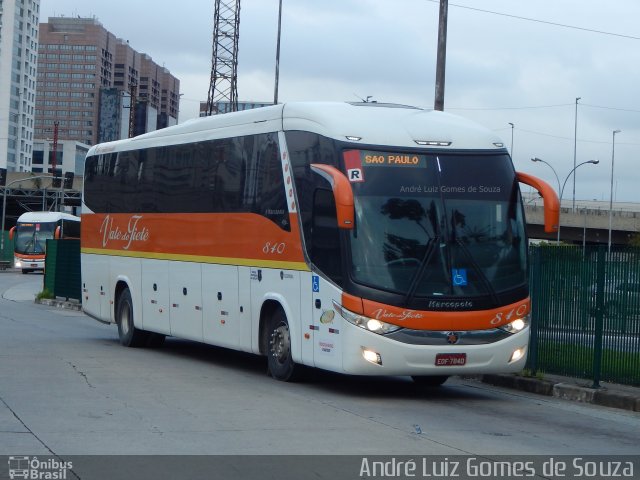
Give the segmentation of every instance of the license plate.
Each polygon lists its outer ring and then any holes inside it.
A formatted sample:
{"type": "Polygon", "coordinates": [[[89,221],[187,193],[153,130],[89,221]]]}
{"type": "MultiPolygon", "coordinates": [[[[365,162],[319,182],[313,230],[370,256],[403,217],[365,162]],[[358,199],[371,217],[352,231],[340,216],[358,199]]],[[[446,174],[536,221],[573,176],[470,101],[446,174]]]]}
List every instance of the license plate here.
{"type": "Polygon", "coordinates": [[[38,267],[38,264],[32,264],[29,266],[34,267],[38,267]]]}
{"type": "Polygon", "coordinates": [[[462,366],[466,364],[466,353],[441,353],[436,355],[435,366],[462,366]]]}

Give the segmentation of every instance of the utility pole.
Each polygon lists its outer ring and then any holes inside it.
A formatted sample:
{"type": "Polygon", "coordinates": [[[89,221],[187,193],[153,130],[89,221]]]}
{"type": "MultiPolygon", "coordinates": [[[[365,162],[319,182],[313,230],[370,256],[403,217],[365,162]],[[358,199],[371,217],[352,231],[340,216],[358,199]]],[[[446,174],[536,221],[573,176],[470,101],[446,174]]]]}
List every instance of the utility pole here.
{"type": "Polygon", "coordinates": [[[130,101],[129,124],[129,132],[128,134],[129,138],[133,138],[135,131],[135,110],[136,104],[137,86],[134,82],[129,85],[130,93],[130,101]]]}
{"type": "MultiPolygon", "coordinates": [[[[57,149],[58,145],[59,127],[59,122],[55,120],[54,125],[54,132],[52,150],[52,174],[54,177],[58,177],[57,170],[57,149]]],[[[58,203],[57,200],[57,191],[56,194],[56,207],[58,203]]]]}
{"type": "Polygon", "coordinates": [[[59,131],[59,122],[55,120],[54,125],[53,139],[52,150],[52,158],[51,162],[52,168],[52,174],[56,177],[57,165],[57,151],[59,131]]]}
{"type": "Polygon", "coordinates": [[[279,0],[278,28],[277,35],[276,60],[275,80],[274,93],[274,105],[277,105],[278,101],[279,75],[280,52],[281,36],[281,30],[282,8],[282,0],[279,0]]]}
{"type": "Polygon", "coordinates": [[[444,107],[445,76],[446,56],[447,28],[448,0],[440,0],[439,21],[438,35],[437,54],[436,79],[435,84],[435,93],[434,110],[443,111],[444,107]]]}

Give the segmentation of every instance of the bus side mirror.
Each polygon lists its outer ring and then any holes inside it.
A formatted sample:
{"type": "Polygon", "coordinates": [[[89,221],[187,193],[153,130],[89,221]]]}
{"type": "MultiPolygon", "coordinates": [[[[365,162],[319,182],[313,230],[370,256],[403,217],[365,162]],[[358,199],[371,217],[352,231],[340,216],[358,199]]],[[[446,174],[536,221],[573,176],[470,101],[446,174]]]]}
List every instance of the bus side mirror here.
{"type": "Polygon", "coordinates": [[[13,240],[15,233],[16,228],[15,226],[11,228],[9,232],[9,240],[13,240]]]}
{"type": "Polygon", "coordinates": [[[318,164],[311,164],[311,169],[324,178],[331,184],[333,195],[335,200],[337,217],[338,224],[338,228],[345,229],[353,229],[355,213],[353,192],[350,184],[346,176],[336,168],[330,165],[318,164]]]}
{"type": "Polygon", "coordinates": [[[58,240],[59,239],[61,238],[61,227],[59,226],[57,226],[54,233],[54,239],[58,240]]]}
{"type": "Polygon", "coordinates": [[[546,182],[534,176],[520,172],[516,172],[518,181],[531,186],[537,190],[543,198],[544,206],[544,229],[546,233],[553,233],[558,231],[560,211],[560,205],[558,197],[553,188],[546,182]]]}

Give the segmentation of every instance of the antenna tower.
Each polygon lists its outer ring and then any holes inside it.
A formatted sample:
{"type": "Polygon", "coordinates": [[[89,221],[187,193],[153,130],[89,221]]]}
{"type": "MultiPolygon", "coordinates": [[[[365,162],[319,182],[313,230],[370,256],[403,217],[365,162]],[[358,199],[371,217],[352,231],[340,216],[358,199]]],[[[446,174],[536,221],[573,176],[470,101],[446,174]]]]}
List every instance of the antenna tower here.
{"type": "Polygon", "coordinates": [[[237,111],[237,74],[240,14],[240,0],[215,0],[213,40],[212,67],[207,103],[207,115],[218,114],[217,103],[223,101],[229,102],[229,111],[237,111]]]}

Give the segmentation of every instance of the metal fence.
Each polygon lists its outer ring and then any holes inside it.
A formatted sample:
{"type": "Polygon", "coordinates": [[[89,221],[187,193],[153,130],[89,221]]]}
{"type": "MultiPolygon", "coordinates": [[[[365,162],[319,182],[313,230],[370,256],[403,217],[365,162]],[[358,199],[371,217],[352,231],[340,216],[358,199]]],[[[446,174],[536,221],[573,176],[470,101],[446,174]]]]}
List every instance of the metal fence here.
{"type": "Polygon", "coordinates": [[[14,257],[13,253],[14,245],[13,240],[9,240],[9,231],[5,232],[0,232],[4,237],[3,243],[4,249],[0,249],[0,269],[12,267],[14,257]]]}
{"type": "Polygon", "coordinates": [[[581,247],[548,245],[530,247],[531,263],[530,274],[532,305],[532,334],[528,366],[530,370],[593,380],[595,386],[604,381],[634,385],[640,385],[640,249],[616,249],[608,252],[606,246],[581,247]]]}

